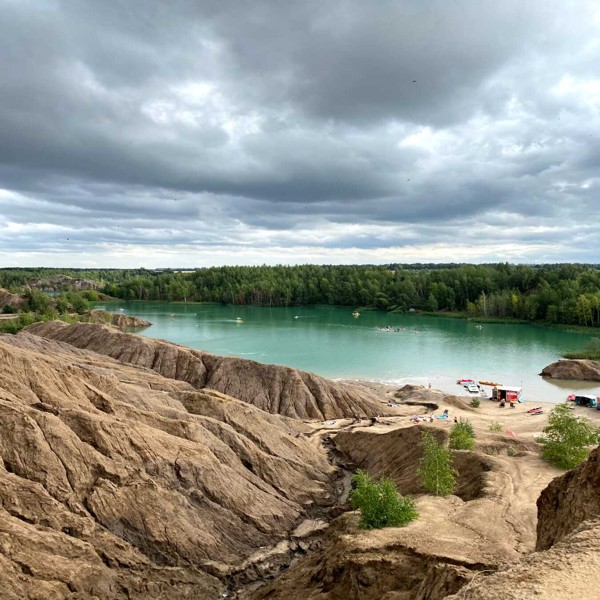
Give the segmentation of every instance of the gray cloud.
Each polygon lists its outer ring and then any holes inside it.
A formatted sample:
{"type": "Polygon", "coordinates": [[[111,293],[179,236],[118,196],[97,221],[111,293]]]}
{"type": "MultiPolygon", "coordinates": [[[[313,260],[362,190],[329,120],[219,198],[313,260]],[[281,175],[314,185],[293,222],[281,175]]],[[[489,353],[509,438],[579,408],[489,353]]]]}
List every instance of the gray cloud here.
{"type": "Polygon", "coordinates": [[[142,3],[78,0],[0,0],[0,82],[0,263],[5,264],[121,264],[130,259],[147,266],[178,264],[288,262],[383,262],[395,260],[598,260],[593,245],[573,248],[568,239],[597,240],[599,212],[600,82],[598,78],[600,14],[593,2],[443,2],[439,0],[366,3],[357,0],[288,2],[146,1],[142,3]]]}

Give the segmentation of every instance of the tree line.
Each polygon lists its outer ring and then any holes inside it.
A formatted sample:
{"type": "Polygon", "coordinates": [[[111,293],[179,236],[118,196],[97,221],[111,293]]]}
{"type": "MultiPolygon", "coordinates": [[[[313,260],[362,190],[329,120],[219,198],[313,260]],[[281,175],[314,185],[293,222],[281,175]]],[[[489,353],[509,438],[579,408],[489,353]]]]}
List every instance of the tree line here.
{"type": "Polygon", "coordinates": [[[103,293],[126,300],[193,301],[262,306],[341,305],[399,312],[413,310],[432,312],[461,313],[473,317],[496,319],[508,319],[600,327],[600,270],[598,265],[567,264],[545,265],[515,265],[502,263],[481,265],[450,264],[428,265],[356,265],[244,266],[203,268],[190,271],[130,269],[0,269],[0,286],[13,290],[27,286],[30,281],[62,275],[99,282],[103,293]]]}

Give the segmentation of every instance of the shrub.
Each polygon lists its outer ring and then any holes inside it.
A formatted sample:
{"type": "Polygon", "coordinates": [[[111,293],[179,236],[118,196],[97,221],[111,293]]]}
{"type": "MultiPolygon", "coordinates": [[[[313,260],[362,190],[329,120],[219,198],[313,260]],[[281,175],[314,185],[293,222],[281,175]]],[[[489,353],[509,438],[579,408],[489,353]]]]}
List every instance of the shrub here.
{"type": "Polygon", "coordinates": [[[81,314],[89,310],[89,303],[81,293],[77,292],[68,292],[66,296],[73,308],[76,313],[81,314]]]}
{"type": "Polygon", "coordinates": [[[69,302],[65,295],[61,294],[55,298],[55,306],[57,311],[62,314],[63,313],[67,313],[69,309],[69,302]]]}
{"type": "Polygon", "coordinates": [[[447,495],[453,492],[456,484],[456,478],[457,472],[451,465],[452,456],[450,451],[441,444],[437,442],[431,433],[427,431],[422,431],[422,439],[424,447],[424,456],[421,460],[417,472],[426,490],[435,495],[447,495]]]}
{"type": "Polygon", "coordinates": [[[480,399],[475,397],[471,399],[470,406],[474,408],[479,408],[480,406],[480,399]]]}
{"type": "Polygon", "coordinates": [[[353,509],[359,509],[361,514],[360,527],[364,529],[378,529],[386,527],[403,527],[418,517],[418,513],[413,500],[409,496],[404,497],[400,495],[393,481],[389,478],[383,478],[376,482],[365,470],[358,470],[352,479],[354,486],[350,494],[351,505],[353,509]]]}
{"type": "Polygon", "coordinates": [[[472,424],[468,421],[463,421],[454,424],[451,429],[449,437],[449,448],[457,450],[472,450],[475,445],[475,436],[472,424]]]}
{"type": "Polygon", "coordinates": [[[571,408],[564,403],[555,407],[550,413],[547,426],[543,431],[544,435],[537,440],[543,445],[542,457],[553,465],[565,469],[572,469],[585,460],[588,454],[588,446],[600,442],[600,429],[591,425],[588,420],[574,415],[571,408]]]}
{"type": "Polygon", "coordinates": [[[47,310],[51,303],[50,297],[42,292],[36,289],[29,288],[25,291],[24,296],[28,310],[35,312],[43,313],[47,310]]]}
{"type": "Polygon", "coordinates": [[[6,321],[0,323],[0,332],[14,334],[34,323],[36,320],[35,316],[29,313],[20,313],[17,318],[6,321]]]}
{"type": "Polygon", "coordinates": [[[502,424],[498,423],[500,422],[493,421],[492,422],[489,426],[489,430],[493,432],[501,432],[503,428],[502,424]]]}

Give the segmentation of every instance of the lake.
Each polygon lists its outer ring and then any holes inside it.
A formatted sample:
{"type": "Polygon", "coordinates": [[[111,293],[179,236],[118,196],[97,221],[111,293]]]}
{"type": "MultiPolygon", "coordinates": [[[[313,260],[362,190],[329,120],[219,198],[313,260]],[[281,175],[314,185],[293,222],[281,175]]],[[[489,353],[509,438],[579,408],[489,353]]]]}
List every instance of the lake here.
{"type": "Polygon", "coordinates": [[[600,395],[600,384],[588,382],[550,382],[537,375],[543,367],[558,359],[563,352],[581,350],[592,336],[532,325],[478,324],[465,320],[379,312],[362,312],[358,318],[352,317],[352,309],[340,307],[308,307],[272,308],[185,303],[143,302],[96,303],[97,308],[135,315],[155,323],[152,327],[141,331],[141,335],[165,340],[222,355],[232,355],[267,363],[286,365],[314,372],[330,378],[365,379],[401,385],[408,383],[427,385],[455,394],[462,393],[456,379],[467,378],[496,381],[506,385],[523,386],[525,400],[559,402],[571,391],[600,395]],[[389,326],[391,331],[381,330],[389,326]]]}

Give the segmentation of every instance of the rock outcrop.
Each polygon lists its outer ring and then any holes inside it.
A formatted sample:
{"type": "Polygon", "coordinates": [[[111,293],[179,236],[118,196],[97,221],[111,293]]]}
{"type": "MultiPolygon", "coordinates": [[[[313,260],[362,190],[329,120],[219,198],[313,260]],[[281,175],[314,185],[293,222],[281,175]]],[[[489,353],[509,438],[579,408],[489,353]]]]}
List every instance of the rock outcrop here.
{"type": "Polygon", "coordinates": [[[587,460],[576,468],[553,480],[543,491],[537,501],[538,516],[536,549],[541,550],[546,550],[563,539],[581,525],[584,521],[600,519],[600,447],[596,447],[587,460]]]}
{"type": "Polygon", "coordinates": [[[279,543],[309,514],[326,509],[332,502],[331,477],[334,471],[323,448],[303,435],[312,429],[299,421],[265,413],[251,405],[213,391],[198,391],[188,383],[166,378],[148,369],[123,364],[101,355],[27,333],[0,336],[0,587],[3,600],[42,599],[164,600],[176,598],[207,599],[220,597],[227,575],[249,561],[261,547],[279,543]]]}
{"type": "Polygon", "coordinates": [[[14,309],[19,310],[23,308],[26,302],[22,296],[10,293],[9,291],[3,288],[0,288],[0,309],[6,306],[8,306],[14,309]]]}
{"type": "Polygon", "coordinates": [[[114,326],[120,329],[136,329],[150,327],[152,323],[133,315],[129,315],[107,311],[99,309],[94,309],[84,313],[83,317],[89,322],[114,326]]]}
{"type": "Polygon", "coordinates": [[[600,361],[586,360],[578,359],[576,360],[560,360],[545,367],[539,375],[554,379],[571,380],[592,381],[600,381],[600,361]]]}
{"type": "Polygon", "coordinates": [[[75,278],[65,275],[58,275],[40,279],[33,279],[28,282],[28,286],[47,291],[55,292],[60,291],[73,291],[96,290],[100,289],[101,285],[100,283],[90,280],[75,278]]]}
{"type": "Polygon", "coordinates": [[[210,388],[252,404],[267,412],[300,419],[333,419],[358,415],[371,416],[386,412],[386,406],[374,392],[343,383],[330,381],[314,374],[283,366],[268,365],[245,359],[218,356],[167,342],[119,332],[102,325],[81,323],[69,325],[58,321],[33,324],[27,331],[39,336],[60,341],[109,356],[125,363],[149,368],[168,378],[189,383],[196,389],[210,388]]]}

